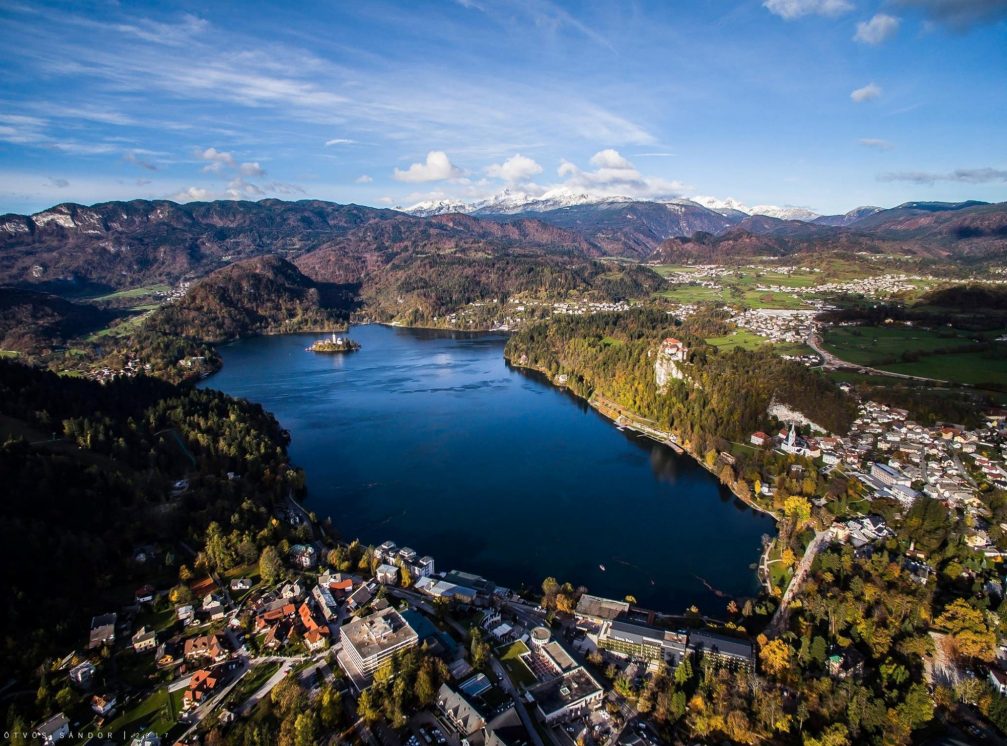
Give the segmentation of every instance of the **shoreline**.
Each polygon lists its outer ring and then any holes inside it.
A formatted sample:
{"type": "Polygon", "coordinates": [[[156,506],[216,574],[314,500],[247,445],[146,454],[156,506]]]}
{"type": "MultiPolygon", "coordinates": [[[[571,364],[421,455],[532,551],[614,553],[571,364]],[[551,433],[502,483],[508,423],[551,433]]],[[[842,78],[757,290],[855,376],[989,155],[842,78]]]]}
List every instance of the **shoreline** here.
{"type": "MultiPolygon", "coordinates": [[[[761,569],[767,566],[768,556],[779,536],[778,524],[782,519],[770,510],[759,505],[748,496],[741,494],[734,485],[725,484],[706,462],[694,452],[689,444],[681,441],[673,433],[655,428],[638,429],[630,426],[625,427],[639,433],[659,444],[669,447],[679,455],[686,455],[714,477],[718,484],[727,487],[734,496],[752,510],[772,518],[778,534],[759,553],[756,573],[763,593],[767,592],[768,578],[764,580],[761,576],[761,569]]],[[[582,396],[563,383],[558,383],[548,372],[537,367],[511,360],[505,356],[507,363],[515,368],[537,372],[548,380],[550,384],[556,388],[565,390],[585,402],[593,409],[611,422],[617,422],[602,404],[596,402],[594,394],[589,399],[582,396]]],[[[646,420],[642,416],[630,412],[641,420],[646,420]]]]}
{"type": "MultiPolygon", "coordinates": [[[[625,425],[631,430],[645,436],[654,442],[671,448],[678,455],[688,456],[712,476],[718,484],[728,488],[733,496],[747,507],[774,520],[774,525],[779,523],[780,518],[773,512],[757,504],[748,496],[743,494],[733,485],[725,484],[711,467],[693,451],[689,444],[681,441],[673,433],[653,427],[639,428],[632,425],[625,425]]],[[[568,391],[610,422],[615,423],[617,419],[595,397],[585,398],[563,383],[559,383],[544,370],[525,364],[520,364],[504,355],[505,362],[516,369],[534,372],[546,378],[551,386],[568,391]]],[[[376,325],[395,328],[450,332],[475,335],[496,334],[504,335],[508,332],[483,330],[463,330],[434,327],[419,327],[393,324],[385,322],[370,322],[376,325]]],[[[761,575],[761,568],[765,566],[768,555],[778,535],[777,527],[777,536],[759,552],[755,573],[759,582],[760,594],[766,593],[766,583],[761,575]]],[[[295,335],[317,333],[309,331],[260,334],[229,340],[225,344],[256,337],[295,335]]],[[[310,491],[306,490],[299,499],[291,495],[287,498],[304,512],[309,512],[304,504],[311,501],[310,491]]],[[[220,365],[198,382],[206,381],[223,368],[223,361],[221,357],[220,365]]],[[[627,409],[625,413],[642,421],[647,419],[627,409]]],[[[352,323],[347,330],[352,328],[352,323]]]]}

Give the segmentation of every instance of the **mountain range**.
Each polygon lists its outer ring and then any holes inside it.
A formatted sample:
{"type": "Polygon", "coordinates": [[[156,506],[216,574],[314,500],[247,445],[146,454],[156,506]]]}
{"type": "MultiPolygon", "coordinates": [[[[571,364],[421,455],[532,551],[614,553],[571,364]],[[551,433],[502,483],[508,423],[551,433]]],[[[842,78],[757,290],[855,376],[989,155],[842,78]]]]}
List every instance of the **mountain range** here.
{"type": "Polygon", "coordinates": [[[430,262],[433,255],[457,263],[507,259],[570,267],[607,255],[659,262],[693,258],[720,259],[733,256],[778,255],[835,250],[914,255],[944,259],[993,259],[1007,254],[1007,204],[910,202],[890,209],[864,207],[840,216],[820,216],[812,220],[787,220],[765,215],[749,215],[729,207],[716,210],[685,199],[667,203],[613,198],[559,207],[537,203],[514,212],[443,213],[424,217],[394,210],[310,200],[291,202],[269,199],[260,201],[173,202],[137,200],[92,205],[62,204],[34,215],[0,215],[0,284],[28,286],[67,294],[90,288],[121,288],[204,276],[237,260],[273,254],[289,260],[315,281],[329,283],[360,283],[390,269],[430,262]]]}

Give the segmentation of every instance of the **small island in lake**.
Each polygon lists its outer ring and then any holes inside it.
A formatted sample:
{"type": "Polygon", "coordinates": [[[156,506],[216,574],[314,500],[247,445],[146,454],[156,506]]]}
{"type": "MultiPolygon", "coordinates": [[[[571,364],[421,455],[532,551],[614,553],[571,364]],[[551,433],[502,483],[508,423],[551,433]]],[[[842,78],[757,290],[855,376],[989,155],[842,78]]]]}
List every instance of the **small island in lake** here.
{"type": "Polygon", "coordinates": [[[339,353],[356,351],[360,349],[360,344],[344,336],[337,336],[334,332],[331,337],[322,339],[315,342],[305,350],[320,353],[339,353]]]}

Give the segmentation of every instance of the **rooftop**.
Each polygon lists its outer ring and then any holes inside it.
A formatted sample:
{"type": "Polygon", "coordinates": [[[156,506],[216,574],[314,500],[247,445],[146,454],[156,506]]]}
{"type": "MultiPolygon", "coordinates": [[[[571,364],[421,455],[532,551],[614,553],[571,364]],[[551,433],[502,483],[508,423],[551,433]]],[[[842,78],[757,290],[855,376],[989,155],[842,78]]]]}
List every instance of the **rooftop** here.
{"type": "Polygon", "coordinates": [[[576,612],[581,615],[594,617],[609,620],[614,619],[620,614],[629,610],[629,605],[627,602],[608,599],[587,594],[583,594],[580,598],[576,608],[576,612]]]}
{"type": "Polygon", "coordinates": [[[411,640],[418,640],[417,634],[413,629],[394,608],[389,607],[368,616],[356,619],[342,628],[342,637],[353,646],[361,658],[367,658],[399,646],[411,640]]]}
{"type": "Polygon", "coordinates": [[[749,659],[753,657],[751,641],[729,637],[720,634],[707,631],[696,631],[689,634],[689,647],[695,650],[707,650],[716,651],[723,655],[738,657],[749,659]]]}
{"type": "Polygon", "coordinates": [[[583,699],[602,691],[601,687],[585,669],[578,667],[552,681],[534,688],[532,692],[543,713],[547,716],[583,699]]]}

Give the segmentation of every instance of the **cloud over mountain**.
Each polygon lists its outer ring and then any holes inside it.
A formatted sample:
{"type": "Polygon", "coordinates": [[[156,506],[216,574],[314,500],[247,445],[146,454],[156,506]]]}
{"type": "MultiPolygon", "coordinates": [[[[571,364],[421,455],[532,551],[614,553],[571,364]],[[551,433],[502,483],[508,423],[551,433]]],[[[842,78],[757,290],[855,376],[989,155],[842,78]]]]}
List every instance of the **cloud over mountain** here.
{"type": "Polygon", "coordinates": [[[415,183],[445,180],[460,177],[462,173],[450,160],[445,151],[429,151],[423,163],[418,162],[411,164],[407,170],[394,169],[393,175],[396,180],[404,182],[415,183]]]}
{"type": "Polygon", "coordinates": [[[488,176],[513,183],[523,182],[542,172],[542,166],[532,159],[520,154],[516,154],[500,164],[492,164],[485,169],[488,176]]]}

